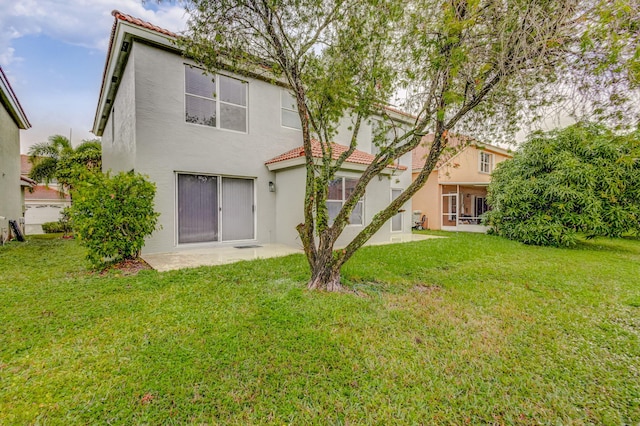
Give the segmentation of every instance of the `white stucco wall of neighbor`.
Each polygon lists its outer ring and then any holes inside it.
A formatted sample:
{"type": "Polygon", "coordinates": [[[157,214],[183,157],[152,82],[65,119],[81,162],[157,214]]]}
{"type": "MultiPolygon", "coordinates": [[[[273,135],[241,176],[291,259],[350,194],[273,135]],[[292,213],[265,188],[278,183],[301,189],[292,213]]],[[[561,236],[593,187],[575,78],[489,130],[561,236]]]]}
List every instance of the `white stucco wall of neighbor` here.
{"type": "Polygon", "coordinates": [[[0,104],[0,227],[0,231],[8,232],[8,220],[18,220],[22,215],[22,203],[20,187],[20,148],[19,129],[7,110],[5,108],[3,104],[0,104]]]}
{"type": "MultiPolygon", "coordinates": [[[[154,253],[226,245],[238,245],[239,241],[195,243],[178,243],[178,174],[189,174],[252,179],[254,195],[254,239],[243,239],[242,244],[253,243],[257,244],[278,243],[301,246],[295,227],[301,221],[306,169],[302,166],[270,172],[264,162],[303,144],[300,131],[281,126],[281,87],[258,79],[236,76],[223,72],[219,73],[247,82],[247,132],[238,132],[185,122],[185,65],[195,65],[174,51],[156,47],[134,40],[103,133],[104,169],[116,171],[134,170],[147,176],[157,185],[156,210],[160,213],[159,224],[161,228],[148,238],[143,252],[154,253]],[[274,182],[277,191],[269,192],[269,182],[274,182]]],[[[372,180],[365,197],[365,224],[390,201],[391,188],[405,188],[411,182],[410,169],[372,180]]],[[[371,126],[367,121],[360,130],[358,149],[371,151],[371,126]]],[[[350,135],[350,119],[346,118],[340,127],[336,142],[348,145],[350,135]]],[[[345,245],[363,226],[349,226],[340,242],[345,245]]],[[[391,223],[384,226],[373,239],[380,241],[391,238],[391,223]]],[[[403,221],[403,232],[410,232],[410,205],[403,221]]],[[[341,176],[358,177],[357,171],[345,171],[341,176]]],[[[411,167],[409,156],[401,160],[401,164],[411,167]]]]}

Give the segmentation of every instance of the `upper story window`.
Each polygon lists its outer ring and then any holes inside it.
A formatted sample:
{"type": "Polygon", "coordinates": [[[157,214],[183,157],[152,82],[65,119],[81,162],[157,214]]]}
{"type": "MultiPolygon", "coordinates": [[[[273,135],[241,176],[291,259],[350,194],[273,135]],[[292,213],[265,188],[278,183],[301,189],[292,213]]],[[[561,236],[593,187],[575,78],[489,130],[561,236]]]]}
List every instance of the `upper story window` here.
{"type": "Polygon", "coordinates": [[[483,173],[491,173],[493,168],[493,154],[488,153],[480,151],[479,156],[479,171],[483,173]]]}
{"type": "Polygon", "coordinates": [[[281,123],[283,127],[286,127],[300,130],[302,128],[298,112],[297,103],[295,98],[292,94],[287,91],[283,89],[281,92],[281,123]]]}
{"type": "MultiPolygon", "coordinates": [[[[329,185],[327,199],[327,206],[329,218],[329,223],[332,224],[344,204],[344,203],[353,192],[358,181],[359,180],[354,178],[338,177],[330,182],[329,185]]],[[[354,208],[350,216],[349,223],[352,225],[364,225],[364,203],[363,199],[360,199],[354,208]]]]}
{"type": "Polygon", "coordinates": [[[185,65],[185,118],[186,122],[241,132],[247,132],[247,82],[221,75],[208,75],[201,69],[185,65]]]}

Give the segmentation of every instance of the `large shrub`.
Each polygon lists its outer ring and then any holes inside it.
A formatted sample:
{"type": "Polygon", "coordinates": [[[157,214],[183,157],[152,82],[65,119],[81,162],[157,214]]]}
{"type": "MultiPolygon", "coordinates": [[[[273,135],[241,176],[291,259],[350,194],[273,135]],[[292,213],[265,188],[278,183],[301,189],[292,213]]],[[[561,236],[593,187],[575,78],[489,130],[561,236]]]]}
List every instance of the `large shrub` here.
{"type": "Polygon", "coordinates": [[[618,237],[628,232],[637,232],[640,227],[640,132],[621,135],[598,125],[578,124],[562,130],[534,133],[521,147],[512,160],[501,163],[493,173],[488,195],[488,203],[493,209],[486,214],[485,222],[493,233],[529,244],[559,246],[575,245],[578,234],[583,233],[588,237],[601,236],[618,237]]]}
{"type": "Polygon", "coordinates": [[[71,208],[72,223],[75,234],[88,249],[88,258],[95,267],[102,267],[110,263],[138,257],[144,244],[144,239],[156,229],[158,214],[154,210],[155,185],[146,180],[142,175],[122,172],[114,176],[99,174],[92,174],[73,191],[73,204],[71,208]]]}

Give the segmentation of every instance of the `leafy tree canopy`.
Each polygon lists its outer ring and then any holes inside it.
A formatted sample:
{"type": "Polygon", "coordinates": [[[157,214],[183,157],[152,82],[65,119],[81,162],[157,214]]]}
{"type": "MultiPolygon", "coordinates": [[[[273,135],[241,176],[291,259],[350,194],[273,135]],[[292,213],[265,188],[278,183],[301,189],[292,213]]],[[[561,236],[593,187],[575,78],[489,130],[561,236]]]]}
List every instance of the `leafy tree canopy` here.
{"type": "Polygon", "coordinates": [[[587,124],[577,124],[567,128],[546,133],[539,132],[532,134],[511,160],[500,163],[494,172],[488,193],[488,203],[494,209],[486,214],[486,221],[493,233],[529,244],[559,246],[575,245],[578,234],[583,233],[588,237],[603,236],[619,237],[626,233],[640,231],[640,130],[625,134],[617,134],[601,125],[587,124]]]}
{"type": "Polygon", "coordinates": [[[307,160],[306,191],[303,205],[304,219],[297,227],[312,272],[308,288],[340,289],[340,270],[343,264],[405,204],[424,184],[447,145],[450,131],[481,138],[497,129],[512,133],[523,120],[536,119],[541,107],[571,101],[585,112],[616,123],[638,120],[637,103],[640,68],[638,0],[386,0],[277,0],[265,1],[229,0],[192,0],[187,3],[190,16],[189,29],[179,43],[187,55],[212,73],[220,69],[266,78],[289,89],[296,101],[302,129],[301,138],[307,160]],[[416,147],[429,132],[434,134],[424,166],[408,188],[365,224],[360,233],[342,250],[333,250],[336,242],[348,224],[352,212],[371,181],[389,165],[416,147]],[[331,224],[327,219],[327,185],[358,145],[361,126],[372,116],[381,117],[385,123],[380,133],[394,134],[393,140],[384,143],[331,224]],[[403,131],[397,131],[398,124],[383,106],[401,89],[408,94],[404,107],[415,114],[403,131]],[[331,143],[344,117],[350,118],[350,148],[334,160],[331,143]],[[319,163],[312,160],[312,138],[320,142],[324,158],[319,163]]]}

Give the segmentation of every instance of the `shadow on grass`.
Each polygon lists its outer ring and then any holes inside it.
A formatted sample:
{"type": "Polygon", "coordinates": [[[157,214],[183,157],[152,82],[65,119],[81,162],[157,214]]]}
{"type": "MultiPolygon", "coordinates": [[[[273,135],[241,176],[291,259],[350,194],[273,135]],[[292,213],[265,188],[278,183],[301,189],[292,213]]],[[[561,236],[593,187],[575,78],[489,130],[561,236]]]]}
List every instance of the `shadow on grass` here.
{"type": "Polygon", "coordinates": [[[578,241],[575,247],[570,250],[598,251],[596,252],[617,252],[629,254],[640,254],[640,252],[635,244],[633,245],[627,245],[630,243],[636,241],[640,241],[640,238],[636,237],[629,237],[625,236],[625,237],[615,239],[611,238],[601,238],[585,239],[578,241]]]}

